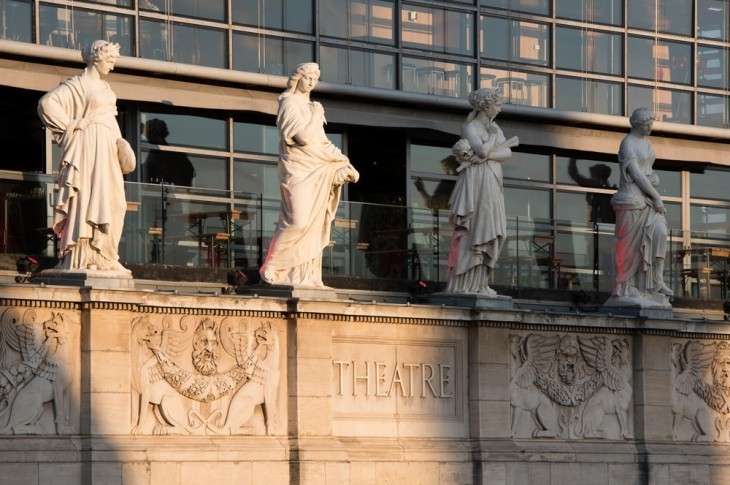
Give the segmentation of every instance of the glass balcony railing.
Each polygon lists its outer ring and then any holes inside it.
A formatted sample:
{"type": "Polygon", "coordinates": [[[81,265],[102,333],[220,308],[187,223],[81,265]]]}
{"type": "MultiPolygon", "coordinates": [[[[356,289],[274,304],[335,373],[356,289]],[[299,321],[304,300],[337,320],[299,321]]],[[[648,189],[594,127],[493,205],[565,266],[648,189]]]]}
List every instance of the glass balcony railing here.
{"type": "MultiPolygon", "coordinates": [[[[265,258],[278,219],[279,201],[255,194],[163,185],[126,183],[128,206],[119,250],[121,260],[129,264],[160,265],[203,268],[227,268],[257,269],[265,258]]],[[[452,233],[447,211],[350,202],[341,202],[331,228],[331,239],[323,254],[323,275],[330,276],[403,280],[443,283],[447,278],[447,264],[452,233]]],[[[508,218],[507,237],[494,272],[494,287],[514,289],[521,298],[530,298],[530,289],[563,290],[609,293],[613,287],[615,274],[613,224],[590,224],[528,218],[508,218]]],[[[54,178],[47,175],[27,175],[16,179],[0,178],[0,258],[6,270],[14,267],[15,260],[23,256],[41,257],[50,263],[57,254],[57,241],[50,229],[53,221],[54,178]]],[[[726,300],[730,281],[730,239],[725,233],[674,231],[670,232],[664,279],[675,292],[675,298],[726,300]]]]}

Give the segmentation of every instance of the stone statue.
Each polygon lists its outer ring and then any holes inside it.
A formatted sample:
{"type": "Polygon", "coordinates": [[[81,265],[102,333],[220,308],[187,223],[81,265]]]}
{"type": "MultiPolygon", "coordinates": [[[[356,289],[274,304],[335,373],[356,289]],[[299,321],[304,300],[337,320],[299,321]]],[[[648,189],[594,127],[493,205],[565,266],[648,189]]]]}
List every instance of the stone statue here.
{"type": "Polygon", "coordinates": [[[449,199],[450,219],[454,229],[448,260],[448,282],[445,293],[476,294],[495,298],[496,292],[487,286],[506,237],[506,223],[501,162],[511,157],[511,148],[518,145],[517,136],[506,140],[501,130],[493,120],[501,110],[502,90],[483,88],[472,93],[468,99],[473,108],[462,128],[462,138],[453,146],[453,153],[459,162],[457,182],[449,199]]]}
{"type": "Polygon", "coordinates": [[[101,78],[110,72],[119,56],[119,45],[99,40],[83,49],[82,56],[87,65],[83,72],[66,80],[43,96],[38,104],[38,112],[45,126],[52,132],[54,139],[61,149],[61,162],[58,181],[59,192],[55,204],[54,230],[59,236],[60,261],[57,269],[104,270],[130,274],[118,261],[118,247],[122,231],[126,209],[123,174],[133,171],[136,164],[134,152],[122,136],[116,117],[116,97],[109,84],[101,78]]]}
{"type": "Polygon", "coordinates": [[[279,153],[279,174],[281,194],[281,208],[276,230],[270,245],[267,257],[260,270],[262,279],[265,283],[301,287],[324,287],[321,276],[322,251],[330,242],[330,226],[338,206],[342,184],[349,182],[357,182],[359,175],[346,156],[325,136],[324,127],[326,122],[322,105],[310,99],[310,93],[318,82],[320,72],[317,63],[305,63],[298,66],[289,79],[287,88],[280,96],[277,117],[277,126],[280,138],[279,153]]]}
{"type": "Polygon", "coordinates": [[[619,189],[610,200],[616,215],[615,233],[617,274],[613,296],[606,304],[615,306],[670,307],[668,299],[673,293],[664,283],[663,274],[668,232],[664,205],[656,188],[659,184],[658,176],[652,170],[655,154],[648,139],[655,116],[647,108],[637,108],[630,117],[631,130],[621,143],[618,155],[620,171],[619,189]]]}

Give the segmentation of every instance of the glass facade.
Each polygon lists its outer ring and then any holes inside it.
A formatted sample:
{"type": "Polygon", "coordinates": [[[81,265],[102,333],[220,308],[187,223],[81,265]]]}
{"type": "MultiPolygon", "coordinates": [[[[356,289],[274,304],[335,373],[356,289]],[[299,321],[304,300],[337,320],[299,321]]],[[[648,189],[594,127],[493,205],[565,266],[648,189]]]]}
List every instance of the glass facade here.
{"type": "MultiPolygon", "coordinates": [[[[75,49],[98,38],[119,42],[125,55],[233,70],[285,76],[300,62],[315,60],[322,68],[322,81],[365,87],[461,98],[477,87],[501,87],[509,104],[621,116],[640,106],[652,107],[660,121],[723,128],[730,126],[728,6],[721,0],[264,0],[149,0],[131,1],[9,0],[3,4],[2,38],[75,49]]],[[[194,265],[213,264],[196,256],[193,246],[222,247],[223,242],[187,240],[192,224],[219,224],[215,215],[202,222],[195,214],[221,214],[248,218],[223,221],[243,234],[228,245],[229,264],[254,265],[263,257],[277,217],[279,190],[276,169],[279,139],[271,115],[124,102],[119,111],[126,133],[137,135],[138,170],[128,177],[130,198],[141,203],[139,214],[128,214],[141,239],[126,235],[125,256],[139,261],[194,265]],[[154,229],[168,223],[168,236],[184,242],[174,253],[154,229]]],[[[447,218],[448,198],[457,176],[450,150],[455,138],[418,129],[388,129],[389,139],[374,145],[367,129],[352,125],[334,125],[330,135],[364,172],[360,185],[347,188],[325,259],[330,274],[388,277],[421,277],[442,280],[450,233],[447,218]],[[387,189],[367,185],[383,168],[387,159],[387,189]]],[[[619,181],[615,156],[522,145],[503,167],[510,236],[498,273],[499,284],[605,289],[611,285],[610,252],[614,218],[609,200],[619,181]],[[528,276],[519,258],[529,253],[541,270],[528,276]]],[[[673,165],[660,161],[657,166],[675,248],[712,241],[730,247],[730,199],[725,193],[728,171],[673,165]]],[[[20,98],[4,108],[23,112],[30,135],[16,135],[23,150],[6,156],[0,167],[7,179],[2,193],[15,194],[8,211],[25,200],[37,221],[22,226],[5,217],[6,227],[46,227],[47,217],[41,208],[49,194],[50,178],[18,176],[26,172],[51,175],[58,149],[47,146],[33,108],[37,100],[20,98]]],[[[6,229],[5,252],[22,244],[44,244],[31,229],[12,234],[6,229]]]]}

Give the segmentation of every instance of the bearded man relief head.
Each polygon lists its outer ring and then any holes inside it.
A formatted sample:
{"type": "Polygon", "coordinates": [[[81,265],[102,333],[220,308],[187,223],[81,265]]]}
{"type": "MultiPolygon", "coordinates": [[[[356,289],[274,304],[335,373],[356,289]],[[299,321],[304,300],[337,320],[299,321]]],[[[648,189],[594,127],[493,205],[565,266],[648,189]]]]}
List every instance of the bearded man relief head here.
{"type": "Polygon", "coordinates": [[[192,359],[195,369],[202,374],[208,376],[217,372],[217,367],[220,356],[219,329],[218,325],[215,321],[206,318],[199,324],[194,333],[192,359]]]}

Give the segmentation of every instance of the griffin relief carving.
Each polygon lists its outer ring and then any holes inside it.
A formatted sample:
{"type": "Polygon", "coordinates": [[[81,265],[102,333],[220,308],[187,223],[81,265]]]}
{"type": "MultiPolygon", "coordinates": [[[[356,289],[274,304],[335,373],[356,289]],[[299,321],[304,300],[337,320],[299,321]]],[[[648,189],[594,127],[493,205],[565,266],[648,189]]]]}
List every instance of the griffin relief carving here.
{"type": "Polygon", "coordinates": [[[630,352],[628,340],[622,338],[612,339],[603,336],[585,337],[553,334],[548,336],[534,333],[526,336],[511,335],[511,379],[510,383],[511,429],[514,437],[541,437],[619,439],[633,438],[630,352]]]}
{"type": "Polygon", "coordinates": [[[206,434],[226,435],[231,434],[272,434],[278,429],[279,345],[278,335],[269,322],[255,324],[240,318],[184,317],[175,322],[170,316],[162,319],[147,315],[138,318],[133,322],[134,374],[133,384],[138,406],[132,425],[132,434],[179,435],[206,434]]]}
{"type": "Polygon", "coordinates": [[[34,309],[23,311],[13,308],[5,310],[0,318],[0,434],[73,434],[76,428],[71,422],[69,387],[75,373],[75,359],[68,326],[69,318],[61,313],[52,313],[45,319],[34,309]]]}
{"type": "Polygon", "coordinates": [[[703,344],[698,341],[689,341],[683,344],[677,343],[672,344],[672,364],[673,384],[672,391],[673,439],[678,441],[721,442],[730,442],[730,342],[724,342],[703,344]]]}

